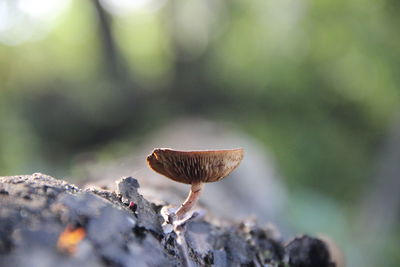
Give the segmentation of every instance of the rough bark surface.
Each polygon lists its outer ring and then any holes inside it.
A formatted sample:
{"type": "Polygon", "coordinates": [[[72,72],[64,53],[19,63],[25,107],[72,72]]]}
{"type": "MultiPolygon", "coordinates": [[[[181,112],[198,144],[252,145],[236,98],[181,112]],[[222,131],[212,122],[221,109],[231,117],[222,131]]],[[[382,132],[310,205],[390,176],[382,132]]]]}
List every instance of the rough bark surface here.
{"type": "Polygon", "coordinates": [[[323,242],[317,239],[305,236],[294,239],[285,246],[281,240],[277,239],[275,231],[246,222],[222,226],[210,223],[202,219],[190,220],[183,226],[183,238],[179,239],[175,231],[165,235],[162,228],[163,219],[160,214],[161,207],[149,202],[138,193],[139,184],[133,177],[125,177],[117,182],[117,192],[98,189],[89,189],[83,190],[62,180],[58,180],[46,175],[38,173],[33,175],[0,177],[0,266],[168,266],[335,266],[331,261],[327,247],[323,242]],[[73,241],[69,250],[65,248],[66,244],[60,244],[66,229],[83,229],[84,235],[81,239],[73,241]]]}

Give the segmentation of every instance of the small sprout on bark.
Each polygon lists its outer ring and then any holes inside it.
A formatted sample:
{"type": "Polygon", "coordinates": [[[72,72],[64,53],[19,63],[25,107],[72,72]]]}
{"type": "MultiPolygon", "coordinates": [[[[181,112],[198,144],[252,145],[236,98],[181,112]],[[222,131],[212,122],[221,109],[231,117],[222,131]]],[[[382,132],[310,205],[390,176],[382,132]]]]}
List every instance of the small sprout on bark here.
{"type": "Polygon", "coordinates": [[[137,208],[137,204],[132,201],[130,201],[128,208],[134,212],[136,212],[137,208]]]}
{"type": "Polygon", "coordinates": [[[230,174],[240,163],[243,158],[243,148],[238,149],[222,150],[187,151],[180,151],[169,149],[155,149],[147,158],[148,165],[155,171],[175,181],[191,185],[191,189],[189,195],[180,207],[175,214],[177,220],[183,219],[187,213],[197,202],[201,193],[204,183],[219,181],[230,174]]]}

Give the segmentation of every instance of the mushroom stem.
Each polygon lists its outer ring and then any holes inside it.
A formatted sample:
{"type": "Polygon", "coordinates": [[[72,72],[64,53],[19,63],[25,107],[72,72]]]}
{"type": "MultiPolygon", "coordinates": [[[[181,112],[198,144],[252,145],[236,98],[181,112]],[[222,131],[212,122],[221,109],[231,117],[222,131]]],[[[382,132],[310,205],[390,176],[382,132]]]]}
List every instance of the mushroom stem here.
{"type": "Polygon", "coordinates": [[[203,183],[201,182],[191,183],[191,189],[189,195],[180,207],[176,212],[175,214],[176,214],[178,220],[182,219],[189,210],[195,205],[199,198],[202,190],[203,188],[203,183]]]}

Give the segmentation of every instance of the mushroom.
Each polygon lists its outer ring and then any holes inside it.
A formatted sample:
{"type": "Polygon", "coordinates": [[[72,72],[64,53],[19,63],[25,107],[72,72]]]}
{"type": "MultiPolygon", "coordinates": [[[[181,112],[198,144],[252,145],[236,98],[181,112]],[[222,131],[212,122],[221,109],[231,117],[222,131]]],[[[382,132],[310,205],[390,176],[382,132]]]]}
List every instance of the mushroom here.
{"type": "Polygon", "coordinates": [[[147,161],[150,168],[159,173],[175,181],[191,185],[191,189],[187,198],[175,213],[177,220],[183,219],[186,214],[197,202],[201,193],[204,183],[219,181],[230,174],[239,164],[243,158],[243,148],[238,149],[222,150],[183,151],[179,151],[170,149],[156,149],[147,157],[147,161]]]}

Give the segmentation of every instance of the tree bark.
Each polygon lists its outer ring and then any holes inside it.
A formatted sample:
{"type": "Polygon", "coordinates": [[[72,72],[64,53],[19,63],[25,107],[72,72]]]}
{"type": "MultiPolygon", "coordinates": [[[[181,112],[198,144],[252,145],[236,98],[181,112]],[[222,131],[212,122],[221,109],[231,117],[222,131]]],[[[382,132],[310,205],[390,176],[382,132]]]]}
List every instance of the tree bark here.
{"type": "Polygon", "coordinates": [[[138,193],[139,184],[133,177],[127,177],[117,181],[117,192],[100,189],[81,189],[64,181],[42,174],[38,173],[33,175],[0,177],[0,266],[178,266],[267,266],[333,266],[327,246],[323,241],[305,236],[295,239],[285,247],[274,230],[248,222],[234,223],[227,226],[216,225],[202,219],[189,219],[179,232],[164,233],[162,227],[163,219],[160,214],[161,207],[148,201],[138,193]]]}

